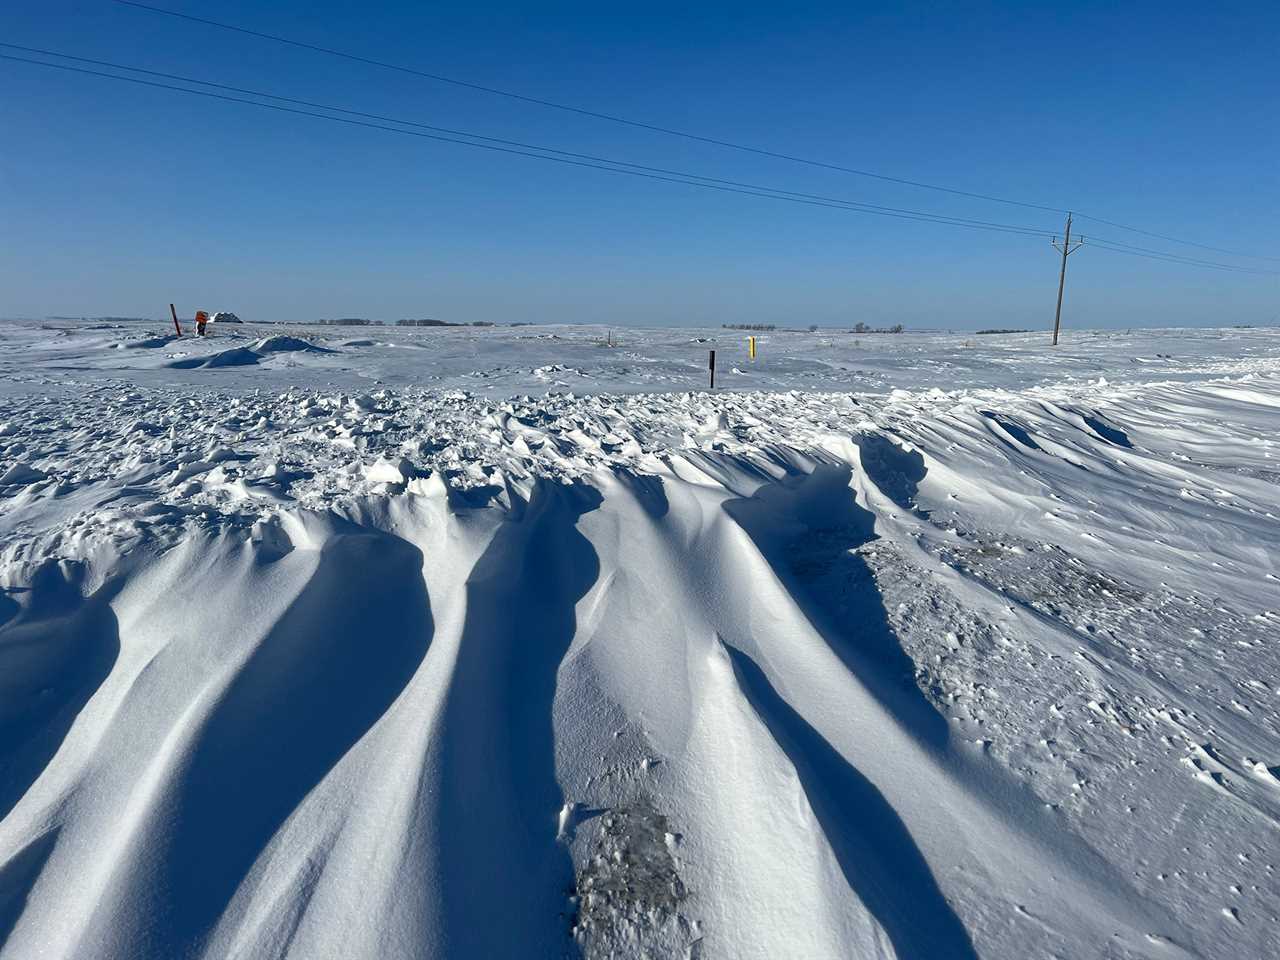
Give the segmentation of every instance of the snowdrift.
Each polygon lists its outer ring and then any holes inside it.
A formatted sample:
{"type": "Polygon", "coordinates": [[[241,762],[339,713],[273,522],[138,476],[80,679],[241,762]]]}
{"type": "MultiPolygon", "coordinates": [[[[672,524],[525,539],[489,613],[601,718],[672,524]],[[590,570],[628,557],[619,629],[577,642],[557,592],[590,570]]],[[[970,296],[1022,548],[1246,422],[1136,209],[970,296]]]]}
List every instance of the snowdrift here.
{"type": "Polygon", "coordinates": [[[171,361],[168,366],[175,369],[197,369],[256,365],[261,358],[259,354],[253,350],[246,348],[231,348],[204,356],[189,357],[171,361]]]}
{"type": "Polygon", "coordinates": [[[0,957],[465,957],[940,958],[1264,956],[1277,939],[1272,858],[1280,811],[1276,668],[1280,376],[1212,381],[961,393],[558,396],[491,401],[458,391],[206,396],[105,385],[78,406],[40,397],[11,400],[0,442],[15,461],[0,485],[0,957]]]}
{"type": "Polygon", "coordinates": [[[296,352],[335,353],[332,349],[321,347],[301,338],[284,335],[277,335],[256,340],[252,345],[252,349],[259,353],[296,352]]]}
{"type": "MultiPolygon", "coordinates": [[[[167,366],[173,369],[196,369],[247,366],[253,366],[275,354],[288,353],[303,353],[330,354],[336,351],[316,345],[302,339],[284,335],[277,335],[256,340],[248,347],[232,347],[209,354],[186,357],[170,361],[167,366]]],[[[156,338],[156,341],[136,344],[140,345],[161,346],[168,343],[168,338],[156,338]]]]}

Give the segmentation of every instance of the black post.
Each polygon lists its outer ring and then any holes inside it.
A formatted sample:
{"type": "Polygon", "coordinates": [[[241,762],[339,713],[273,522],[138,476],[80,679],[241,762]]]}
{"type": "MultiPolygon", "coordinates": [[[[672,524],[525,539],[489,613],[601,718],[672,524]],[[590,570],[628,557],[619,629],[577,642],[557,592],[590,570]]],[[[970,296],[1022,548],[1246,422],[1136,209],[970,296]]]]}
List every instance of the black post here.
{"type": "Polygon", "coordinates": [[[715,350],[710,350],[709,362],[710,378],[710,389],[714,390],[715,386],[715,350]]]}

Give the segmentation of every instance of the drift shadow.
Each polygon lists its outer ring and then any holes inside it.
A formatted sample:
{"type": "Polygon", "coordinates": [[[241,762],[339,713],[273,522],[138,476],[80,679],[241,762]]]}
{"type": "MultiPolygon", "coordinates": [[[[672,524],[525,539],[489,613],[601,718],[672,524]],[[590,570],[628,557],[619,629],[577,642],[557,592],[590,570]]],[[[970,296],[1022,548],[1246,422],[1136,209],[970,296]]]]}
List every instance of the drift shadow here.
{"type": "MultiPolygon", "coordinates": [[[[724,508],[748,536],[816,630],[844,665],[912,737],[933,750],[945,749],[950,735],[946,721],[915,683],[916,667],[888,620],[884,600],[872,572],[856,549],[875,540],[874,515],[859,504],[849,484],[853,469],[845,464],[822,464],[808,474],[793,477],[759,489],[753,497],[728,501],[724,508]]],[[[900,495],[908,499],[915,496],[915,482],[908,473],[899,479],[900,495]]]]}
{"type": "Polygon", "coordinates": [[[725,643],[741,689],[773,737],[792,762],[810,805],[850,887],[885,930],[899,960],[977,960],[977,955],[966,930],[945,899],[923,857],[897,813],[875,786],[849,763],[777,693],[757,664],[743,652],[725,643]]]}
{"type": "Polygon", "coordinates": [[[927,516],[927,512],[919,510],[916,504],[918,485],[926,477],[927,470],[923,456],[919,451],[905,449],[883,435],[868,433],[857,437],[856,442],[859,449],[862,468],[872,482],[896,505],[906,511],[920,513],[927,516]]]}
{"type": "Polygon", "coordinates": [[[7,816],[53,758],[81,710],[111,672],[120,651],[118,623],[110,602],[121,586],[111,581],[86,598],[82,593],[85,570],[82,564],[52,560],[38,566],[24,595],[27,602],[0,629],[0,820],[7,816]]]}
{"type": "Polygon", "coordinates": [[[596,552],[575,525],[580,517],[600,505],[600,493],[584,485],[562,486],[544,479],[535,485],[526,509],[504,521],[467,581],[467,615],[443,717],[437,817],[444,932],[440,955],[485,957],[558,956],[577,951],[569,937],[570,919],[566,893],[574,888],[574,870],[567,848],[557,841],[557,817],[565,799],[556,777],[553,713],[557,672],[576,631],[575,606],[597,580],[600,568],[596,552]]]}
{"type": "Polygon", "coordinates": [[[4,949],[12,932],[23,912],[36,882],[55,846],[59,830],[54,828],[34,839],[0,867],[0,952],[4,949]]]}
{"type": "Polygon", "coordinates": [[[1011,419],[986,410],[979,411],[981,416],[999,426],[1019,444],[1032,450],[1044,452],[1026,429],[1011,419]]]}
{"type": "Polygon", "coordinates": [[[20,605],[9,596],[8,592],[4,589],[0,587],[0,627],[2,627],[17,616],[21,611],[20,605]]]}
{"type": "Polygon", "coordinates": [[[640,473],[632,469],[618,468],[613,471],[615,477],[622,486],[627,489],[653,521],[661,520],[669,511],[669,503],[662,479],[654,475],[640,473]]]}
{"type": "Polygon", "coordinates": [[[1104,422],[1098,415],[1081,414],[1082,419],[1091,430],[1105,440],[1115,445],[1130,449],[1134,446],[1125,432],[1104,422]]]}
{"type": "Polygon", "coordinates": [[[247,661],[199,733],[182,778],[170,800],[164,830],[151,841],[160,848],[150,899],[138,907],[148,915],[130,943],[137,955],[176,956],[194,952],[224,910],[255,861],[292,812],[350,748],[381,718],[415,673],[428,649],[434,625],[423,577],[423,556],[416,547],[397,537],[348,524],[323,545],[317,568],[303,589],[247,661]]]}

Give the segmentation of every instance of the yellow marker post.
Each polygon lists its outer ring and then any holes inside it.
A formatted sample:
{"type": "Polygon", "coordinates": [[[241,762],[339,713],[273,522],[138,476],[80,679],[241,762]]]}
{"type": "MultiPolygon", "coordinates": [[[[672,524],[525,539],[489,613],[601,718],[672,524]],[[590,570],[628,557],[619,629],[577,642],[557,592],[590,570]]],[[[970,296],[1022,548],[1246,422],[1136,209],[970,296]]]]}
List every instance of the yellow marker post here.
{"type": "Polygon", "coordinates": [[[756,360],[756,337],[751,335],[748,339],[749,356],[751,360],[756,360]]]}

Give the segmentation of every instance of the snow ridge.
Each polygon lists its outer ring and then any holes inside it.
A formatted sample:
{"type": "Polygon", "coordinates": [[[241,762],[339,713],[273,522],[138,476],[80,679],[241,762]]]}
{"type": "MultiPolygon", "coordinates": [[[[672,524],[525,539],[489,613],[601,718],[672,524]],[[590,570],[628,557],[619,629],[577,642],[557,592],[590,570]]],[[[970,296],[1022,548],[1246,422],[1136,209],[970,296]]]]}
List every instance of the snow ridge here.
{"type": "Polygon", "coordinates": [[[1273,831],[1280,824],[1277,624],[1276,422],[1280,376],[1258,373],[1213,380],[865,395],[800,392],[486,398],[460,391],[201,392],[102,384],[75,405],[35,395],[6,402],[0,487],[0,957],[636,956],[711,957],[1261,956],[1275,939],[1273,831]]]}

